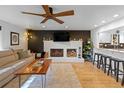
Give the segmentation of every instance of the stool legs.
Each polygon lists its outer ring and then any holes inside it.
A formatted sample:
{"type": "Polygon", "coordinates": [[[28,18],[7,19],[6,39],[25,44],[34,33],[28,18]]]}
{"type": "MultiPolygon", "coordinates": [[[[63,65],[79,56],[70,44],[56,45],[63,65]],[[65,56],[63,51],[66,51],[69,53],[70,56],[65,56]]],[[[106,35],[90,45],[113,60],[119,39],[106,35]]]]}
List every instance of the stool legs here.
{"type": "Polygon", "coordinates": [[[124,62],[122,63],[123,69],[123,75],[121,85],[124,85],[124,62]]]}
{"type": "Polygon", "coordinates": [[[117,70],[116,61],[114,61],[114,76],[116,76],[116,81],[118,77],[117,74],[117,70]]]}
{"type": "Polygon", "coordinates": [[[97,68],[100,68],[100,55],[98,55],[97,64],[97,68]]]}
{"type": "Polygon", "coordinates": [[[112,70],[111,65],[111,59],[110,62],[108,70],[107,75],[109,75],[111,68],[112,70]]]}
{"type": "Polygon", "coordinates": [[[93,66],[95,64],[96,54],[94,54],[93,62],[93,66]]]}
{"type": "Polygon", "coordinates": [[[113,74],[116,79],[116,82],[120,81],[119,80],[119,75],[123,75],[122,78],[121,86],[122,85],[124,85],[124,61],[119,59],[108,56],[101,54],[97,54],[97,53],[94,55],[93,64],[94,65],[96,61],[98,63],[96,64],[98,69],[102,68],[102,69],[104,72],[105,74],[107,71],[107,75],[111,74],[112,76],[113,74]],[[120,68],[120,63],[121,63],[123,68],[122,69],[121,71],[120,68]]]}
{"type": "Polygon", "coordinates": [[[121,85],[124,85],[124,74],[122,80],[121,85]]]}
{"type": "Polygon", "coordinates": [[[115,74],[113,75],[117,77],[117,70],[116,65],[116,61],[112,60],[111,59],[110,63],[107,75],[109,75],[110,71],[111,72],[111,74],[115,74]],[[112,66],[112,62],[114,62],[113,64],[112,66]],[[114,66],[113,67],[113,65],[114,65],[114,66]],[[113,72],[114,72],[115,73],[113,73],[113,72]]]}
{"type": "Polygon", "coordinates": [[[118,82],[119,70],[119,62],[117,62],[117,66],[116,75],[116,81],[118,82]]]}
{"type": "Polygon", "coordinates": [[[105,74],[106,72],[106,58],[105,57],[101,60],[103,60],[103,70],[105,74]]]}

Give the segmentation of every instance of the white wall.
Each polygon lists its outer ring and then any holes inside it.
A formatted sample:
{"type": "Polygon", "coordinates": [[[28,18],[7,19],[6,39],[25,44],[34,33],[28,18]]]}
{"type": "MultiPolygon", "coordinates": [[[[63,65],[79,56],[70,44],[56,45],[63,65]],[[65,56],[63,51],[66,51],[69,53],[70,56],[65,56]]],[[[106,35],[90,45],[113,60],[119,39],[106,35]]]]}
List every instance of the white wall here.
{"type": "Polygon", "coordinates": [[[2,31],[0,31],[0,51],[2,48],[2,31]]]}
{"type": "Polygon", "coordinates": [[[124,31],[122,32],[120,32],[120,43],[124,43],[124,31]]]}
{"type": "Polygon", "coordinates": [[[19,48],[27,49],[27,43],[26,34],[25,36],[26,30],[25,29],[15,25],[9,23],[4,21],[0,20],[0,26],[2,26],[2,30],[0,32],[0,48],[1,50],[5,49],[9,49],[10,47],[16,49],[21,49],[19,48]],[[10,44],[10,34],[11,32],[15,32],[19,33],[19,43],[21,44],[12,46],[10,44]]]}
{"type": "Polygon", "coordinates": [[[93,42],[93,46],[94,48],[98,48],[99,44],[98,41],[99,43],[98,35],[99,37],[99,35],[98,31],[92,30],[91,33],[91,41],[93,42]]]}
{"type": "Polygon", "coordinates": [[[100,34],[99,32],[99,36],[98,39],[99,37],[99,42],[102,43],[111,43],[111,34],[108,32],[103,33],[105,32],[101,32],[100,34]]]}

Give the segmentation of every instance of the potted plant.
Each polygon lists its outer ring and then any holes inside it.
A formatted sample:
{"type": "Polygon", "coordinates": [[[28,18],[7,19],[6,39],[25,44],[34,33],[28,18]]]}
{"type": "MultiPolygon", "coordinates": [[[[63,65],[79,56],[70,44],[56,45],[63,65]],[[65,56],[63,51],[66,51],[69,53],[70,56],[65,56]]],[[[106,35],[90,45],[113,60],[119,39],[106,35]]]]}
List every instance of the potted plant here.
{"type": "Polygon", "coordinates": [[[83,49],[83,58],[86,60],[91,61],[92,59],[92,43],[90,39],[88,39],[88,41],[84,44],[83,49]]]}

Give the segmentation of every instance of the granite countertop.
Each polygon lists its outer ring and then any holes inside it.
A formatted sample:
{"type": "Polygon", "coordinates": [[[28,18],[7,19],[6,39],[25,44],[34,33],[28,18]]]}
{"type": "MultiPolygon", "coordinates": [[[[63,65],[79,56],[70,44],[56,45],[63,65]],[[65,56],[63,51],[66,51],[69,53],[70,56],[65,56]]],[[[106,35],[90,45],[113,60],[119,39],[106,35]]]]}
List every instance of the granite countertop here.
{"type": "Polygon", "coordinates": [[[100,48],[96,48],[95,51],[100,53],[104,53],[103,54],[111,56],[117,58],[124,60],[124,49],[112,49],[100,48]]]}

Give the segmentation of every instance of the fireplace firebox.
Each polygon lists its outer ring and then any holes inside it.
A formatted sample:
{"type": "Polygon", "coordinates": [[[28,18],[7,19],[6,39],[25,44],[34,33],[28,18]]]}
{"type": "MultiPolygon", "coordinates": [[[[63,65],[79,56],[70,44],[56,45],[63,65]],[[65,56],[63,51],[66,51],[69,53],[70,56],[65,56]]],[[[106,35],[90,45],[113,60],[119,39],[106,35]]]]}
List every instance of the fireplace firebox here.
{"type": "Polygon", "coordinates": [[[67,49],[67,57],[77,57],[77,50],[75,49],[67,49]]]}
{"type": "Polygon", "coordinates": [[[63,57],[63,49],[50,49],[50,56],[53,57],[63,57]]]}

